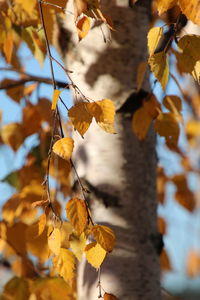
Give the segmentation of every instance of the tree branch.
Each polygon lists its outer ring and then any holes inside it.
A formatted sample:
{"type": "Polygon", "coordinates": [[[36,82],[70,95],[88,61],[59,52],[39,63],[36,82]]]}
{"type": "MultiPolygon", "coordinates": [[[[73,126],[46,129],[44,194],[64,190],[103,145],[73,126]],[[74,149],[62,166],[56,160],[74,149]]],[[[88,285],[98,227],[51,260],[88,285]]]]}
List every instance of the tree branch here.
{"type": "MultiPolygon", "coordinates": [[[[0,90],[3,90],[13,88],[18,86],[23,85],[28,82],[36,82],[43,83],[47,84],[52,85],[52,79],[48,78],[40,77],[27,74],[26,73],[27,77],[25,78],[20,79],[15,82],[10,83],[3,85],[0,84],[0,90]]],[[[60,81],[56,81],[56,84],[58,88],[62,88],[69,89],[69,84],[67,84],[64,82],[60,81]]]]}

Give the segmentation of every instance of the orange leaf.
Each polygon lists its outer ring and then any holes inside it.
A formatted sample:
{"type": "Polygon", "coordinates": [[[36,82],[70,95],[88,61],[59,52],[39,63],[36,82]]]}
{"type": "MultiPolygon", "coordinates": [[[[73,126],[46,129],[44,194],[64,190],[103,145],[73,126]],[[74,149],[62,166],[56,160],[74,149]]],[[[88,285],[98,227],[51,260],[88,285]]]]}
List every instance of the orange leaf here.
{"type": "Polygon", "coordinates": [[[170,271],[172,269],[171,266],[169,258],[166,251],[164,250],[166,249],[163,249],[160,257],[161,269],[164,271],[170,271]]]}
{"type": "Polygon", "coordinates": [[[197,24],[200,25],[200,4],[199,0],[189,0],[191,1],[185,0],[179,0],[179,4],[183,14],[185,14],[188,19],[197,24]]]}
{"type": "Polygon", "coordinates": [[[53,145],[53,151],[59,156],[64,159],[69,160],[71,157],[74,145],[74,142],[72,138],[68,137],[60,139],[53,145]]]}
{"type": "Polygon", "coordinates": [[[104,296],[104,298],[102,299],[107,300],[117,300],[117,297],[112,294],[105,293],[104,296]]]}
{"type": "Polygon", "coordinates": [[[166,224],[165,220],[161,217],[158,217],[157,221],[158,225],[158,229],[161,234],[165,234],[166,232],[166,224]]]}
{"type": "Polygon", "coordinates": [[[3,49],[6,59],[6,60],[9,65],[11,62],[12,55],[13,51],[13,35],[12,31],[9,31],[6,36],[6,38],[3,44],[3,49]]]}
{"type": "Polygon", "coordinates": [[[88,219],[88,215],[86,207],[85,201],[77,198],[71,198],[73,199],[69,200],[66,206],[66,210],[67,216],[73,228],[74,228],[78,235],[80,235],[84,230],[87,224],[88,219]]]}
{"type": "Polygon", "coordinates": [[[78,32],[79,40],[83,39],[88,33],[90,29],[90,19],[86,16],[84,16],[84,17],[80,19],[76,25],[78,32]]]}
{"type": "Polygon", "coordinates": [[[113,249],[115,242],[115,235],[112,229],[106,226],[100,225],[96,225],[92,227],[91,232],[94,238],[107,252],[111,252],[113,249]]]}
{"type": "Polygon", "coordinates": [[[189,251],[187,259],[187,273],[189,277],[194,277],[200,274],[200,257],[199,253],[195,252],[197,251],[192,250],[190,251],[189,251]]]}

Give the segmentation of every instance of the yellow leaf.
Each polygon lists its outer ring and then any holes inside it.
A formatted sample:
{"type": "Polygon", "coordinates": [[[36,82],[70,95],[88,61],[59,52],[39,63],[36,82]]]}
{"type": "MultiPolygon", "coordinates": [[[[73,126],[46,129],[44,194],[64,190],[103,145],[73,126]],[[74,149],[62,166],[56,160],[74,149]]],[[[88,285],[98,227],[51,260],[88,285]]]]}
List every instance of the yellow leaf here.
{"type": "Polygon", "coordinates": [[[104,294],[104,298],[102,299],[107,300],[117,300],[117,297],[112,294],[106,293],[104,294]]]}
{"type": "Polygon", "coordinates": [[[54,110],[56,109],[57,104],[61,91],[55,89],[53,93],[52,102],[52,104],[51,109],[54,110]]]}
{"type": "Polygon", "coordinates": [[[4,143],[8,145],[16,152],[23,142],[25,137],[24,136],[23,128],[21,124],[17,123],[10,123],[3,126],[2,125],[1,132],[1,136],[4,143]]]}
{"type": "Polygon", "coordinates": [[[5,285],[4,290],[2,297],[2,299],[15,300],[25,300],[29,299],[30,293],[29,284],[27,279],[23,278],[14,277],[5,285]]]}
{"type": "Polygon", "coordinates": [[[86,245],[86,237],[84,233],[84,231],[80,236],[74,235],[76,234],[71,234],[70,237],[70,241],[69,239],[70,245],[70,247],[75,255],[79,261],[80,261],[84,250],[86,245]]]}
{"type": "Polygon", "coordinates": [[[62,277],[63,277],[66,282],[67,282],[73,279],[75,275],[74,273],[75,267],[75,257],[72,252],[67,249],[61,248],[60,249],[60,253],[59,255],[54,257],[53,260],[53,264],[56,272],[62,277]]]}
{"type": "Polygon", "coordinates": [[[60,228],[54,228],[53,232],[52,232],[48,238],[48,245],[50,249],[55,255],[59,255],[60,251],[61,243],[61,233],[59,229],[60,228]]]}
{"type": "Polygon", "coordinates": [[[200,135],[200,122],[196,120],[191,120],[187,122],[186,127],[186,134],[189,136],[196,137],[200,135]]]}
{"type": "Polygon", "coordinates": [[[192,21],[192,22],[197,24],[200,25],[200,4],[199,0],[189,0],[191,1],[185,0],[179,0],[179,4],[183,14],[185,14],[188,19],[192,21]]]}
{"type": "Polygon", "coordinates": [[[23,1],[25,0],[15,0],[15,2],[21,4],[22,8],[30,15],[31,15],[33,10],[37,3],[37,1],[35,0],[23,1]]]}
{"type": "Polygon", "coordinates": [[[150,29],[147,36],[148,42],[149,55],[152,56],[154,53],[161,38],[163,34],[163,28],[159,27],[154,27],[150,29]]]}
{"type": "Polygon", "coordinates": [[[166,140],[166,142],[168,142],[176,145],[178,141],[180,129],[179,126],[176,116],[172,113],[160,113],[157,118],[154,125],[155,129],[160,136],[164,136],[166,140]]]}
{"type": "Polygon", "coordinates": [[[176,0],[155,0],[155,5],[158,11],[159,15],[163,14],[165,12],[177,4],[178,1],[176,0]]]}
{"type": "Polygon", "coordinates": [[[87,108],[87,103],[82,102],[77,104],[68,110],[68,116],[76,130],[81,134],[79,135],[84,135],[87,130],[89,127],[92,121],[92,116],[89,112],[87,108]]]}
{"type": "Polygon", "coordinates": [[[90,29],[90,19],[86,16],[82,16],[84,17],[80,19],[76,25],[78,32],[79,40],[83,39],[88,33],[90,29]]]}
{"type": "Polygon", "coordinates": [[[61,229],[61,246],[62,248],[66,248],[66,249],[70,247],[70,244],[69,240],[70,236],[72,233],[73,229],[70,223],[65,221],[66,222],[62,222],[62,225],[60,231],[61,229]]]}
{"type": "Polygon", "coordinates": [[[29,239],[26,241],[27,247],[27,248],[32,254],[38,258],[39,262],[43,264],[49,257],[50,253],[48,245],[48,227],[46,226],[43,232],[39,236],[34,239],[29,239]]]}
{"type": "Polygon", "coordinates": [[[137,76],[136,81],[137,91],[139,91],[141,89],[143,81],[144,81],[145,74],[147,69],[147,62],[142,62],[138,65],[137,72],[137,76]]]}
{"type": "Polygon", "coordinates": [[[197,61],[194,67],[194,70],[192,71],[192,75],[194,79],[198,82],[199,85],[200,83],[200,61],[197,61]]]}
{"type": "Polygon", "coordinates": [[[144,140],[149,129],[151,122],[152,122],[152,118],[149,114],[145,106],[143,106],[137,110],[133,115],[132,124],[132,129],[136,136],[137,136],[139,140],[144,140]]]}
{"type": "Polygon", "coordinates": [[[71,198],[73,199],[69,200],[66,206],[66,210],[67,216],[73,228],[74,228],[78,235],[80,235],[84,230],[87,224],[88,220],[88,215],[85,201],[77,198],[71,198]]]}
{"type": "Polygon", "coordinates": [[[53,148],[54,153],[55,153],[62,158],[68,160],[71,158],[72,153],[74,145],[74,142],[72,138],[68,137],[60,139],[58,141],[54,143],[53,148]]]}
{"type": "Polygon", "coordinates": [[[178,68],[179,68],[181,72],[193,73],[195,69],[196,64],[200,59],[200,36],[196,35],[185,35],[180,39],[178,43],[178,47],[181,49],[181,53],[176,53],[176,56],[178,64],[178,68]]]}
{"type": "Polygon", "coordinates": [[[169,72],[168,59],[166,54],[163,51],[152,55],[149,59],[148,62],[150,66],[152,72],[156,78],[160,83],[163,89],[164,90],[165,90],[168,80],[169,72]]]}
{"type": "Polygon", "coordinates": [[[102,100],[91,103],[87,103],[87,108],[89,112],[95,119],[97,123],[101,128],[107,132],[111,133],[115,133],[114,124],[113,126],[115,114],[115,107],[113,101],[109,99],[104,99],[102,100]]]}
{"type": "Polygon", "coordinates": [[[87,260],[94,268],[99,269],[99,268],[103,262],[106,257],[107,252],[101,247],[101,245],[96,242],[94,242],[89,244],[88,244],[85,249],[86,254],[86,258],[87,260]]]}
{"type": "Polygon", "coordinates": [[[96,241],[108,252],[111,252],[113,249],[115,242],[115,235],[112,229],[106,226],[100,225],[96,225],[92,227],[91,232],[91,233],[96,241]]]}
{"type": "Polygon", "coordinates": [[[45,213],[41,215],[37,222],[36,222],[31,225],[29,225],[26,231],[26,238],[27,240],[31,240],[36,238],[44,231],[46,224],[46,215],[45,213]]]}
{"type": "Polygon", "coordinates": [[[8,34],[7,32],[6,38],[3,44],[3,49],[6,59],[6,61],[9,65],[11,62],[11,61],[13,50],[13,35],[12,31],[8,31],[8,34]]]}
{"type": "MultiPolygon", "coordinates": [[[[73,288],[68,284],[61,278],[50,278],[46,277],[48,278],[39,278],[35,280],[34,281],[31,287],[31,291],[33,292],[36,297],[36,299],[33,298],[35,300],[75,300],[75,297],[73,296],[74,292],[73,288]]],[[[32,299],[32,298],[29,298],[29,300],[33,300],[32,299]]]]}

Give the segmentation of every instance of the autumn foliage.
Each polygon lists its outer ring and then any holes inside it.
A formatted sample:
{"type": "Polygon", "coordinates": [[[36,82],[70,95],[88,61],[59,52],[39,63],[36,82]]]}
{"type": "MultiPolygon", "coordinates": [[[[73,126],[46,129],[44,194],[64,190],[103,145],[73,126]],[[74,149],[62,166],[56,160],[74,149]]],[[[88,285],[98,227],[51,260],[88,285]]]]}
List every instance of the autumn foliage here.
{"type": "MultiPolygon", "coordinates": [[[[62,66],[69,78],[68,82],[59,83],[55,80],[52,68],[52,77],[53,95],[48,99],[39,97],[36,104],[31,101],[31,95],[41,83],[52,84],[47,80],[27,74],[18,56],[20,45],[25,43],[35,58],[42,64],[47,55],[50,61],[54,61],[49,46],[55,43],[58,17],[65,22],[67,12],[66,8],[67,0],[30,1],[16,0],[10,1],[2,0],[0,4],[0,50],[11,71],[19,72],[19,79],[4,78],[1,83],[1,87],[14,102],[20,103],[25,98],[25,105],[22,111],[22,121],[18,123],[1,124],[1,145],[7,145],[16,153],[29,136],[38,134],[38,145],[33,147],[27,155],[22,167],[7,175],[3,180],[15,188],[15,193],[3,204],[0,228],[0,248],[2,255],[11,265],[11,269],[16,275],[4,287],[2,299],[40,299],[60,299],[71,300],[76,299],[76,268],[83,255],[91,266],[98,270],[115,246],[115,234],[111,228],[94,222],[87,200],[88,191],[82,184],[73,162],[73,152],[76,146],[73,140],[73,131],[77,131],[83,138],[93,121],[108,134],[117,134],[114,124],[115,114],[115,107],[111,99],[100,99],[96,101],[87,98],[71,80],[69,71],[62,66]],[[81,100],[69,108],[62,98],[62,91],[70,87],[81,100]],[[67,123],[62,121],[58,106],[59,101],[64,105],[68,118],[67,123]],[[74,194],[72,187],[72,173],[80,186],[80,192],[74,194]],[[52,181],[57,182],[53,189],[52,181]],[[59,198],[65,201],[63,206],[59,198]],[[14,291],[17,296],[13,296],[14,291]]],[[[172,34],[163,48],[159,51],[159,46],[166,31],[165,27],[151,27],[147,37],[149,59],[138,66],[137,77],[137,92],[141,89],[145,74],[150,69],[155,78],[155,84],[160,84],[164,92],[170,77],[179,86],[181,96],[166,93],[161,102],[156,98],[153,87],[149,94],[141,100],[141,105],[132,116],[132,126],[133,132],[139,140],[143,141],[152,125],[159,136],[164,137],[166,147],[177,154],[181,161],[183,172],[172,176],[167,176],[163,167],[158,168],[158,199],[161,205],[165,202],[165,190],[168,182],[176,187],[175,198],[179,204],[190,212],[194,211],[196,204],[195,196],[188,184],[188,172],[199,172],[190,162],[189,156],[181,150],[178,144],[181,128],[185,128],[187,143],[195,149],[198,144],[200,128],[199,122],[200,114],[199,107],[200,99],[198,94],[190,95],[181,87],[176,76],[171,73],[169,59],[173,56],[179,77],[187,73],[199,84],[200,80],[200,36],[192,34],[180,35],[179,21],[181,13],[200,26],[200,6],[199,1],[174,0],[170,1],[154,0],[154,9],[160,16],[175,6],[179,11],[172,34]],[[191,108],[191,119],[184,125],[182,113],[184,101],[191,108]]],[[[109,16],[104,14],[99,1],[85,0],[74,0],[74,19],[79,42],[89,34],[93,20],[98,20],[106,25],[111,31],[115,29],[109,16]]],[[[188,258],[188,275],[194,276],[200,273],[200,256],[193,251],[188,258]]],[[[164,270],[170,270],[171,266],[167,253],[164,249],[161,254],[161,265],[164,270]]],[[[168,229],[164,219],[159,218],[158,225],[160,233],[164,235],[168,229]]],[[[101,291],[105,300],[117,299],[114,295],[101,291]]]]}

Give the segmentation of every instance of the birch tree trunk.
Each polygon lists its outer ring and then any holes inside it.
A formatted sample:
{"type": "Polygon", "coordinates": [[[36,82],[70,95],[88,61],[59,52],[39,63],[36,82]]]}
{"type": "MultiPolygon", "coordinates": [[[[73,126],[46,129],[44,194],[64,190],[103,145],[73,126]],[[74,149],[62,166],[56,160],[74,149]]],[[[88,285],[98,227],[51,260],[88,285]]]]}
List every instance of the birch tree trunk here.
{"type": "MultiPolygon", "coordinates": [[[[65,43],[64,33],[59,39],[67,68],[73,70],[72,79],[85,96],[94,100],[100,100],[104,98],[112,99],[115,103],[117,110],[115,126],[117,134],[112,135],[100,130],[96,124],[92,124],[83,139],[76,133],[75,140],[76,153],[74,159],[79,175],[85,180],[91,190],[90,203],[94,220],[98,223],[112,227],[116,234],[117,244],[113,253],[109,255],[102,267],[101,274],[101,284],[106,292],[111,293],[124,300],[160,300],[160,283],[159,258],[154,241],[157,235],[156,198],[155,184],[156,178],[155,134],[151,129],[145,141],[140,142],[134,135],[131,128],[132,107],[137,100],[134,93],[136,84],[136,72],[138,64],[146,59],[146,45],[150,8],[150,0],[139,0],[133,7],[129,6],[128,0],[102,0],[102,11],[112,18],[115,30],[110,34],[107,28],[95,22],[87,37],[78,44],[76,29],[71,27],[68,36],[70,43],[65,43]],[[131,103],[130,107],[126,108],[127,98],[131,103]]],[[[97,277],[96,271],[86,263],[82,263],[79,269],[78,280],[78,291],[80,300],[94,300],[98,298],[97,277]]],[[[148,91],[148,77],[142,88],[148,91]]],[[[75,100],[81,95],[75,95],[75,100]]],[[[72,18],[67,14],[67,19],[72,18]]]]}

